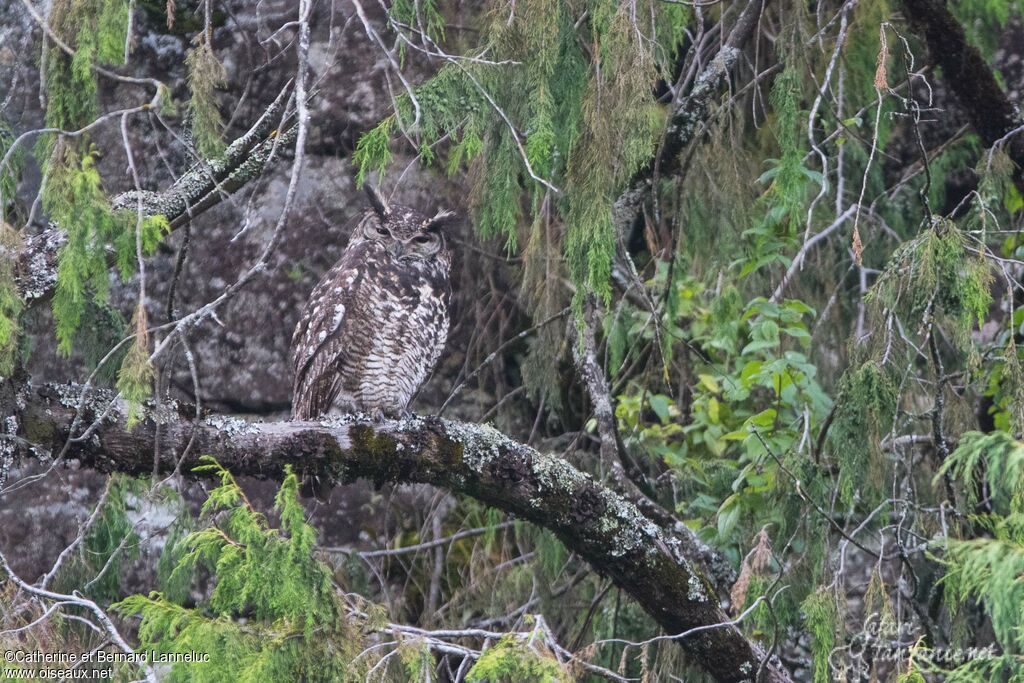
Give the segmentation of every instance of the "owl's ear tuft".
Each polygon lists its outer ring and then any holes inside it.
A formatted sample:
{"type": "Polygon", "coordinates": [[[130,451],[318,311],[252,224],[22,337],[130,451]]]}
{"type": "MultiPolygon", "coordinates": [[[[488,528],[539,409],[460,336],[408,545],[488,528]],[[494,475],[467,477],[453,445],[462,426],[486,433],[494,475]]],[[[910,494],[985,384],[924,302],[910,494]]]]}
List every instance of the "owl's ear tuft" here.
{"type": "Polygon", "coordinates": [[[433,218],[429,219],[425,227],[427,231],[435,232],[456,222],[459,216],[454,212],[446,210],[439,210],[433,218]]]}
{"type": "Polygon", "coordinates": [[[383,220],[387,218],[390,212],[385,201],[375,188],[368,184],[365,187],[365,191],[374,211],[381,220],[383,220]]]}

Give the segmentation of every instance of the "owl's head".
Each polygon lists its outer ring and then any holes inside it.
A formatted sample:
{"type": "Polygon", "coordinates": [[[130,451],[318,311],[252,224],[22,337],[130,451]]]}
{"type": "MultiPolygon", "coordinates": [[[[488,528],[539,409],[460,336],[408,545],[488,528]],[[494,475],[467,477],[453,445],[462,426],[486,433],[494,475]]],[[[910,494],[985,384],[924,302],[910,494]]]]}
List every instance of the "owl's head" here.
{"type": "Polygon", "coordinates": [[[430,217],[415,209],[397,205],[389,206],[375,190],[368,185],[366,191],[373,209],[373,215],[363,222],[363,239],[378,242],[398,261],[432,260],[439,256],[446,256],[447,246],[443,228],[455,221],[455,213],[448,211],[441,211],[430,217]]]}

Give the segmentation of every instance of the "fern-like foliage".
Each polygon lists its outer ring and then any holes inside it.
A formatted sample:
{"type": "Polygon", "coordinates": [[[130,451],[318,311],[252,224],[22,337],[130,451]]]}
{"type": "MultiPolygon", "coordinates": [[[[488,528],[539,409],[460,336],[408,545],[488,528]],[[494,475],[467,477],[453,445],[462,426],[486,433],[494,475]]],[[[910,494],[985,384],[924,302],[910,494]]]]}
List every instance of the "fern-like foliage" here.
{"type": "Polygon", "coordinates": [[[141,480],[122,475],[113,475],[109,493],[77,554],[62,568],[56,579],[55,586],[63,591],[82,590],[91,597],[104,602],[119,597],[124,570],[139,556],[139,538],[130,517],[131,512],[136,508],[144,486],[141,480]]]}
{"type": "MultiPolygon", "coordinates": [[[[14,367],[17,356],[19,333],[19,318],[23,305],[14,280],[14,260],[10,258],[0,257],[0,378],[9,375],[14,367]]],[[[19,248],[18,233],[0,219],[0,254],[15,254],[19,248]]]]}
{"type": "Polygon", "coordinates": [[[554,657],[543,651],[543,646],[538,642],[529,643],[517,636],[511,635],[503,638],[494,646],[483,653],[468,673],[466,680],[472,683],[566,683],[572,680],[554,657]]]}
{"type": "Polygon", "coordinates": [[[141,418],[141,403],[152,394],[154,370],[149,357],[146,309],[140,301],[137,307],[133,318],[135,333],[133,342],[124,358],[118,375],[117,386],[119,392],[128,403],[127,425],[130,430],[141,418]]]}
{"type": "Polygon", "coordinates": [[[839,489],[842,502],[850,506],[858,496],[874,499],[883,483],[883,456],[881,446],[883,438],[890,428],[896,411],[898,396],[897,384],[891,372],[876,361],[870,360],[845,372],[840,384],[839,406],[833,426],[829,433],[829,439],[840,465],[839,489]]]}
{"type": "Polygon", "coordinates": [[[24,154],[22,148],[18,147],[12,153],[11,146],[16,138],[7,119],[0,112],[0,161],[7,156],[7,163],[0,168],[0,218],[6,217],[6,213],[8,209],[8,203],[13,201],[16,195],[18,174],[24,161],[24,154]]]}
{"type": "Polygon", "coordinates": [[[811,648],[813,657],[813,683],[828,683],[831,679],[829,657],[835,648],[840,621],[835,597],[824,588],[808,595],[801,606],[805,619],[805,625],[812,638],[811,648]]]}
{"type": "MultiPolygon", "coordinates": [[[[114,212],[104,192],[96,166],[97,153],[86,134],[71,138],[46,135],[40,138],[37,149],[44,173],[42,204],[50,218],[68,233],[68,238],[58,256],[58,279],[53,305],[59,351],[68,356],[90,299],[101,306],[108,300],[107,246],[114,245],[120,273],[125,279],[134,272],[136,259],[136,217],[128,212],[114,212]]],[[[125,58],[130,6],[129,0],[55,0],[47,21],[55,34],[74,50],[73,57],[52,44],[46,48],[45,79],[47,96],[46,121],[48,127],[71,131],[85,126],[96,118],[98,111],[98,85],[94,67],[100,64],[121,64],[125,58]]],[[[141,223],[143,253],[151,254],[169,226],[163,217],[150,217],[141,223]]],[[[7,194],[3,189],[7,170],[0,170],[0,193],[7,194]]]]}
{"type": "MultiPolygon", "coordinates": [[[[388,11],[391,18],[401,29],[404,35],[411,41],[418,41],[415,34],[419,32],[431,40],[438,42],[443,40],[445,35],[445,20],[435,0],[395,0],[391,5],[388,11]]],[[[407,50],[406,42],[399,42],[400,58],[404,61],[407,50]]]]}
{"type": "MultiPolygon", "coordinates": [[[[563,0],[527,0],[508,16],[494,15],[478,52],[490,61],[459,62],[442,68],[435,77],[397,99],[395,112],[359,140],[355,156],[360,183],[369,171],[383,172],[391,159],[390,142],[401,133],[417,141],[423,162],[433,162],[438,144],[447,143],[449,173],[468,166],[473,184],[471,199],[475,227],[482,237],[501,237],[510,251],[519,248],[520,227],[535,226],[552,207],[541,200],[548,191],[546,183],[566,189],[555,209],[564,222],[564,234],[553,239],[563,249],[570,276],[581,292],[594,291],[607,298],[615,238],[612,227],[612,203],[636,170],[651,159],[665,109],[653,103],[650,94],[658,79],[670,70],[690,14],[688,8],[672,4],[656,5],[654,15],[633,13],[629,4],[590,2],[581,22],[578,7],[563,0]]],[[[417,4],[418,15],[402,2],[392,5],[392,17],[439,39],[441,23],[431,5],[417,4]]],[[[527,260],[551,256],[546,251],[532,249],[527,260]]],[[[544,272],[529,263],[530,272],[544,272]]]]}
{"type": "Polygon", "coordinates": [[[68,238],[58,255],[58,276],[53,306],[60,352],[70,354],[75,334],[80,324],[87,297],[94,297],[97,301],[106,302],[109,292],[106,245],[128,227],[124,219],[114,214],[102,189],[100,176],[95,167],[95,153],[91,151],[81,154],[76,147],[58,143],[50,158],[48,183],[43,194],[43,206],[54,221],[67,231],[68,238]]]}
{"type": "Polygon", "coordinates": [[[988,488],[988,499],[998,513],[1007,514],[1024,510],[1024,443],[1019,442],[1006,432],[996,431],[987,434],[971,431],[961,435],[959,445],[940,467],[940,475],[948,474],[965,484],[965,495],[970,506],[977,506],[983,485],[988,488]]]}
{"type": "MultiPolygon", "coordinates": [[[[642,106],[652,85],[652,76],[656,73],[651,44],[644,42],[632,25],[628,6],[622,5],[611,18],[604,39],[601,69],[593,75],[582,105],[581,132],[571,154],[567,174],[567,200],[563,209],[566,220],[565,251],[568,270],[573,280],[607,300],[610,296],[610,278],[616,238],[613,228],[611,210],[618,193],[642,164],[653,156],[656,133],[663,125],[661,109],[653,105],[642,106]]],[[[582,300],[577,296],[574,300],[578,307],[582,300]]]]}
{"type": "Polygon", "coordinates": [[[124,62],[129,8],[129,0],[56,0],[52,5],[48,21],[50,28],[67,44],[75,50],[71,57],[56,45],[47,46],[45,79],[48,96],[46,118],[48,126],[71,130],[85,125],[95,116],[98,87],[93,67],[96,63],[119,64],[124,62]]]}
{"type": "Polygon", "coordinates": [[[334,589],[331,571],[313,557],[317,532],[306,523],[303,509],[298,500],[298,478],[289,470],[274,503],[281,527],[270,527],[267,518],[254,509],[230,473],[210,458],[197,469],[219,478],[221,484],[210,493],[201,513],[212,524],[189,534],[174,546],[179,556],[168,580],[175,583],[203,566],[215,576],[215,585],[208,598],[195,608],[185,607],[165,593],[131,596],[112,607],[123,615],[141,614],[140,650],[168,655],[198,653],[208,656],[205,662],[186,661],[173,663],[167,680],[204,682],[301,680],[330,681],[361,680],[361,669],[351,661],[360,648],[360,635],[347,618],[334,589]]]}
{"type": "Polygon", "coordinates": [[[994,512],[973,518],[983,536],[964,540],[951,539],[945,545],[944,563],[947,572],[943,580],[947,600],[951,606],[961,606],[970,601],[979,602],[989,617],[1001,652],[971,658],[948,673],[948,681],[1024,681],[1024,531],[1024,445],[1004,432],[989,433],[967,432],[962,437],[959,445],[942,466],[941,471],[963,483],[969,503],[975,506],[979,501],[979,492],[984,489],[994,512]]]}
{"type": "Polygon", "coordinates": [[[894,253],[887,267],[870,293],[870,301],[902,314],[910,320],[927,314],[940,323],[948,323],[955,340],[963,350],[970,345],[969,333],[975,321],[980,324],[984,319],[992,300],[989,286],[992,279],[990,268],[980,255],[968,249],[967,238],[953,223],[942,218],[936,220],[916,238],[900,246],[894,253]]]}
{"type": "Polygon", "coordinates": [[[210,158],[218,155],[224,150],[225,146],[222,136],[224,126],[216,98],[217,89],[225,85],[227,76],[225,68],[217,58],[208,42],[204,37],[197,46],[190,50],[185,60],[188,71],[188,82],[191,93],[189,104],[189,113],[191,117],[193,139],[197,150],[205,157],[210,158]]]}
{"type": "Polygon", "coordinates": [[[125,280],[134,273],[137,262],[136,231],[140,231],[143,255],[151,255],[170,227],[166,218],[160,215],[145,218],[140,225],[134,212],[113,210],[103,189],[95,161],[96,152],[91,149],[82,154],[77,146],[62,143],[56,145],[50,158],[48,183],[43,193],[43,205],[51,218],[67,232],[67,240],[58,254],[58,276],[53,305],[59,352],[69,355],[89,299],[103,306],[109,299],[108,246],[113,245],[120,274],[125,280]]]}

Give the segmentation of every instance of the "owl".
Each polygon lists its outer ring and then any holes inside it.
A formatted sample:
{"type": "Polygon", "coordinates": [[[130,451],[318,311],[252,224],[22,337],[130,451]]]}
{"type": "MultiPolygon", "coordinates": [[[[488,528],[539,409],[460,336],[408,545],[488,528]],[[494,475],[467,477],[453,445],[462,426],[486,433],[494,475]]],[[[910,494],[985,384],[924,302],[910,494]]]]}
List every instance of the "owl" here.
{"type": "Polygon", "coordinates": [[[443,211],[431,217],[405,206],[388,206],[373,189],[367,191],[372,208],[357,227],[340,259],[315,287],[295,329],[292,341],[293,391],[292,419],[312,420],[331,412],[371,414],[377,420],[406,414],[409,403],[438,360],[446,341],[449,326],[450,276],[451,257],[442,228],[453,221],[454,213],[443,211]]]}

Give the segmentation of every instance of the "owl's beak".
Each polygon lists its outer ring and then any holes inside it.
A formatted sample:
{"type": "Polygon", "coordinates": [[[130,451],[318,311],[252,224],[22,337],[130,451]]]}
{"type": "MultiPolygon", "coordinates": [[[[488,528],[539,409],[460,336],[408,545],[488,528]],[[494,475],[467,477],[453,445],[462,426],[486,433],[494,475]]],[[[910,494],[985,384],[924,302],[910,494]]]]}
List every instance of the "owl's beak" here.
{"type": "Polygon", "coordinates": [[[404,243],[396,241],[390,246],[390,252],[395,260],[399,260],[403,257],[404,253],[405,247],[404,243]]]}

